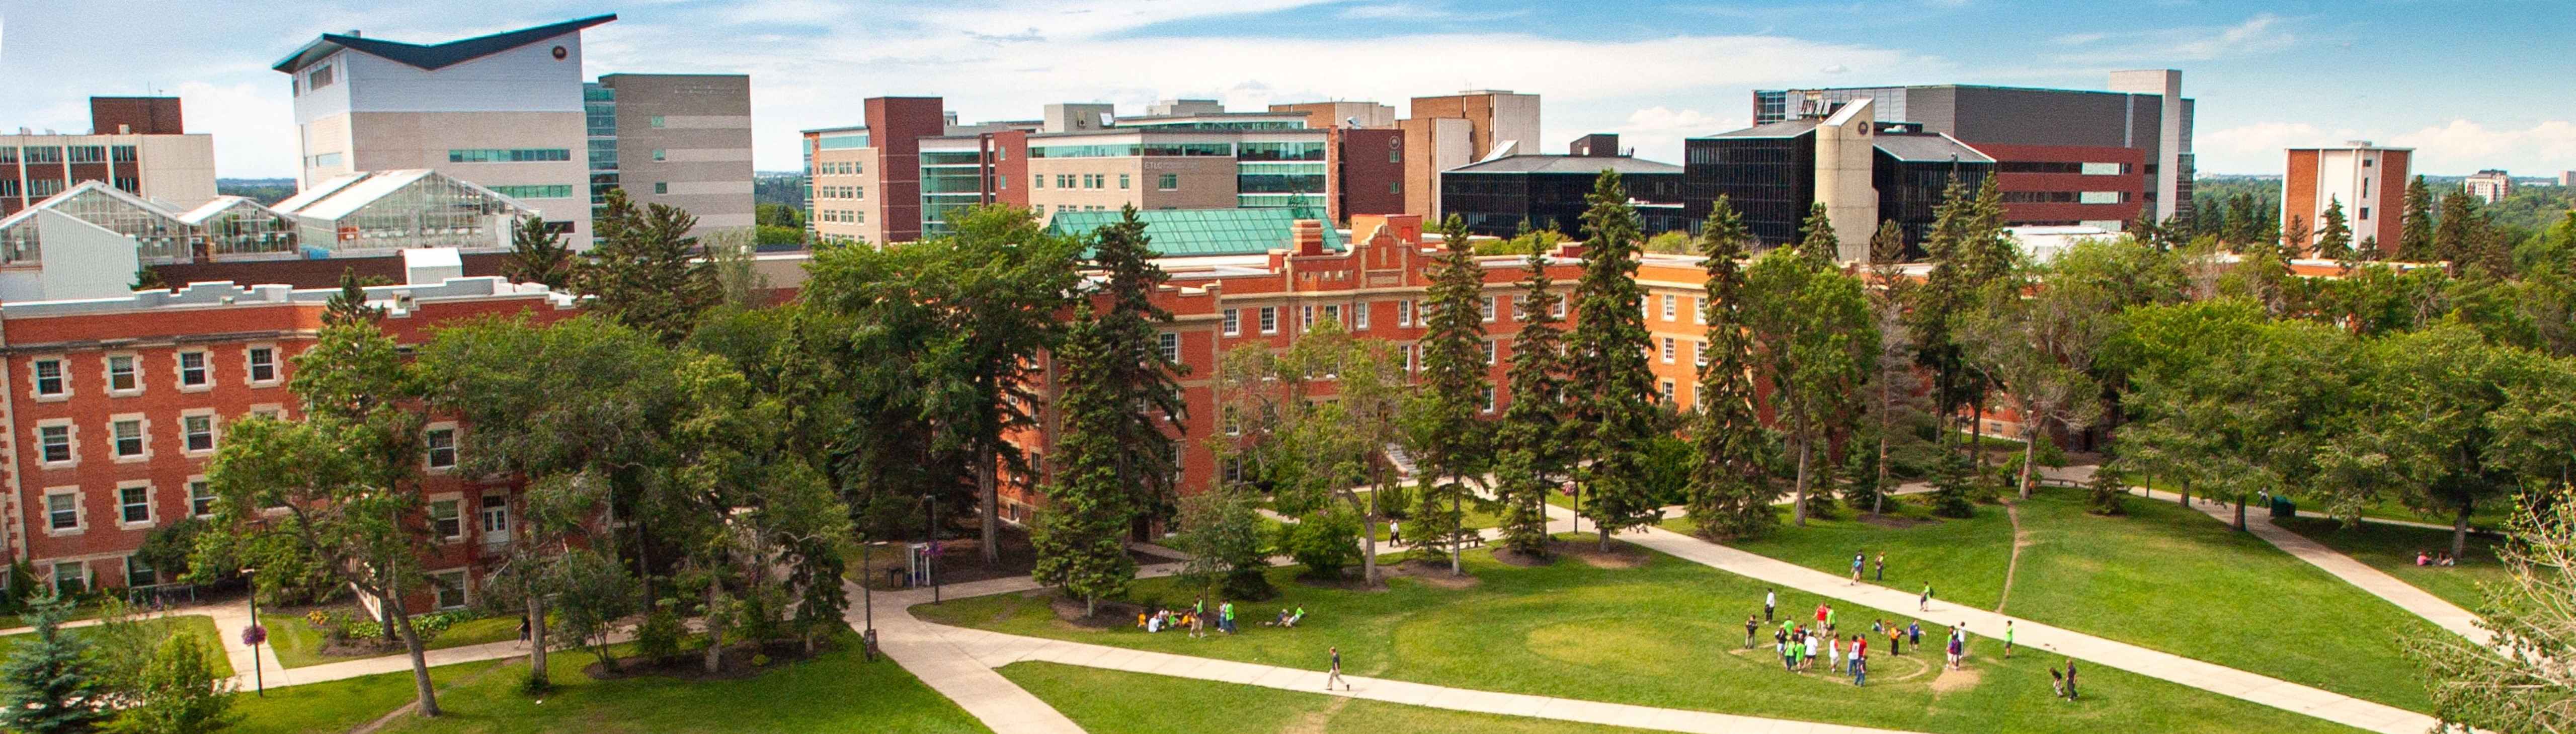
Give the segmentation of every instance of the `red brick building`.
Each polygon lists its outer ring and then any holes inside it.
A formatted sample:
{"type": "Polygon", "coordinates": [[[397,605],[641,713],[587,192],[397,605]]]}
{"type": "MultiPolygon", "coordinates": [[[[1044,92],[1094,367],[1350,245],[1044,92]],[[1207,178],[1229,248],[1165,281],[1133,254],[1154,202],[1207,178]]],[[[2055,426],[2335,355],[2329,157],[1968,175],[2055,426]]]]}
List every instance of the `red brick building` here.
{"type": "MultiPolygon", "coordinates": [[[[169,582],[130,560],[152,530],[210,511],[205,471],[229,424],[255,414],[294,417],[299,403],[289,389],[294,357],[316,340],[329,290],[198,282],[177,292],[145,291],[127,298],[0,304],[0,419],[11,437],[0,451],[0,473],[8,491],[0,500],[1,527],[11,559],[30,563],[41,580],[83,588],[154,585],[169,582]]],[[[410,601],[416,606],[460,607],[472,593],[469,569],[510,536],[509,489],[456,475],[458,425],[433,421],[422,452],[433,525],[452,532],[427,565],[446,589],[410,601]]],[[[492,277],[368,288],[370,298],[389,309],[382,325],[400,344],[419,344],[435,326],[491,314],[528,314],[545,321],[573,313],[569,296],[492,277]]]]}

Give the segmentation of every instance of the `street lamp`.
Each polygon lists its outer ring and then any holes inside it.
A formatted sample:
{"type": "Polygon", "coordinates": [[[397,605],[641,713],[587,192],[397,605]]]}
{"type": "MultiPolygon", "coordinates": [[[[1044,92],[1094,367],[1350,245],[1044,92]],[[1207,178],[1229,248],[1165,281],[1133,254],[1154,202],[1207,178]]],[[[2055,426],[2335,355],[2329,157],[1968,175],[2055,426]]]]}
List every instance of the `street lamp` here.
{"type": "Polygon", "coordinates": [[[864,625],[862,645],[863,655],[868,662],[873,662],[873,657],[876,635],[873,625],[873,609],[871,580],[872,572],[872,543],[862,539],[862,567],[859,574],[859,580],[863,593],[864,625]]]}
{"type": "Polygon", "coordinates": [[[939,550],[936,539],[936,504],[933,500],[933,495],[925,493],[922,498],[927,518],[925,529],[925,539],[924,574],[932,581],[935,605],[940,603],[941,591],[935,568],[935,563],[939,554],[939,550]]]}
{"type": "Polygon", "coordinates": [[[264,698],[264,669],[259,661],[258,646],[267,640],[265,630],[259,625],[258,614],[256,580],[257,567],[240,569],[249,582],[249,602],[250,626],[243,631],[244,640],[252,650],[256,695],[264,698]]]}

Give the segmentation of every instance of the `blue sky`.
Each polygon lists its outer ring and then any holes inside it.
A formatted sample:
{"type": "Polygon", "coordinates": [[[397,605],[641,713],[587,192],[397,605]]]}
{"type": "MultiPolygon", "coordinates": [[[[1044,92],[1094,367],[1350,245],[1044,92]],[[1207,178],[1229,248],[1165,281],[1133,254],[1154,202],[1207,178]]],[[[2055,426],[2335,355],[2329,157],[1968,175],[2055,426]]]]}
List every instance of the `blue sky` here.
{"type": "Polygon", "coordinates": [[[320,32],[356,29],[390,40],[434,42],[612,11],[622,18],[585,35],[588,72],[735,72],[752,74],[759,169],[795,169],[797,129],[858,122],[861,98],[882,95],[941,95],[965,120],[1031,118],[1046,101],[1109,101],[1130,113],[1161,97],[1216,97],[1235,107],[1330,98],[1379,100],[1404,113],[1406,98],[1481,87],[1542,94],[1545,152],[1584,132],[1618,132],[1645,157],[1677,161],[1681,138],[1744,126],[1752,88],[1953,82],[2100,89],[2113,69],[2178,67],[2197,106],[2196,145],[2203,173],[2278,173],[2282,147],[2362,138],[2418,148],[2421,170],[2444,175],[2500,166],[2528,176],[2576,168],[2576,103],[2568,96],[2576,2],[2546,1],[2353,0],[2346,2],[1859,0],[1852,2],[1544,2],[1425,0],[977,0],[949,1],[445,0],[441,2],[126,2],[118,0],[0,0],[0,126],[85,130],[87,95],[159,92],[183,96],[191,131],[214,133],[221,176],[289,176],[295,156],[287,83],[266,66],[320,32]]]}

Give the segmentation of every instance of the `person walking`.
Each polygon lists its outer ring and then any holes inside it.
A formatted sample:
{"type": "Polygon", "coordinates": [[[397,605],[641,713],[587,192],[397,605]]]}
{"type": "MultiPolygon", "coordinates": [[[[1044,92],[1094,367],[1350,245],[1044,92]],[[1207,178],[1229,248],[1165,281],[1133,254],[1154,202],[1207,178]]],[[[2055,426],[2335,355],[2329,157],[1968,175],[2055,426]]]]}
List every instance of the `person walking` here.
{"type": "Polygon", "coordinates": [[[1821,602],[1816,609],[1814,615],[1816,625],[1820,627],[1828,621],[1830,610],[1829,605],[1821,602]]]}
{"type": "Polygon", "coordinates": [[[2005,646],[2003,656],[2005,659],[2009,659],[2012,655],[2015,643],[2015,634],[2012,620],[2007,620],[2004,637],[2005,646]]]}
{"type": "Polygon", "coordinates": [[[2067,701],[2076,701],[2079,696],[2077,684],[2077,667],[2074,660],[2070,656],[2066,662],[2065,672],[2066,692],[2067,701]]]}
{"type": "Polygon", "coordinates": [[[1846,585],[1857,585],[1861,579],[1865,564],[1865,552],[1856,552],[1851,565],[1851,581],[1846,585]]]}
{"type": "Polygon", "coordinates": [[[1933,588],[1928,582],[1922,591],[1918,600],[1918,611],[1928,611],[1928,604],[1933,595],[1933,588]]]}
{"type": "Polygon", "coordinates": [[[1776,601],[1776,589],[1767,589],[1765,595],[1763,617],[1765,622],[1773,621],[1773,614],[1776,601]]]}
{"type": "Polygon", "coordinates": [[[1333,683],[1340,682],[1344,685],[1345,691],[1350,691],[1350,686],[1341,676],[1342,665],[1341,656],[1336,645],[1327,649],[1330,656],[1330,666],[1327,678],[1323,689],[1329,691],[1333,683]]]}
{"type": "Polygon", "coordinates": [[[1390,521],[1389,526],[1389,544],[1391,547],[1403,544],[1399,521],[1390,521]]]}
{"type": "Polygon", "coordinates": [[[1759,627],[1759,623],[1752,615],[1748,615],[1745,625],[1746,635],[1743,648],[1749,650],[1753,648],[1757,631],[1759,627]]]}
{"type": "Polygon", "coordinates": [[[1884,582],[1884,573],[1886,562],[1886,553],[1883,551],[1877,555],[1874,580],[1880,582],[1884,582]]]}
{"type": "Polygon", "coordinates": [[[1220,604],[1220,629],[1227,634],[1235,634],[1236,630],[1235,625],[1233,604],[1228,600],[1220,604]]]}

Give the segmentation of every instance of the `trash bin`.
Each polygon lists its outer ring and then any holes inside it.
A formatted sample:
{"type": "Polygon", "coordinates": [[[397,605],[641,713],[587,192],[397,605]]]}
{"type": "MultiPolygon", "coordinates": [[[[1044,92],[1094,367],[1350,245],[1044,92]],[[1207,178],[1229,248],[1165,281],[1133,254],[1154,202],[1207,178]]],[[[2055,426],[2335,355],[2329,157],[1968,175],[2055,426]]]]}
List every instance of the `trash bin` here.
{"type": "Polygon", "coordinates": [[[2286,497],[2276,495],[2272,499],[2270,511],[2272,519],[2283,519],[2294,518],[2297,512],[2295,502],[2286,497]]]}

